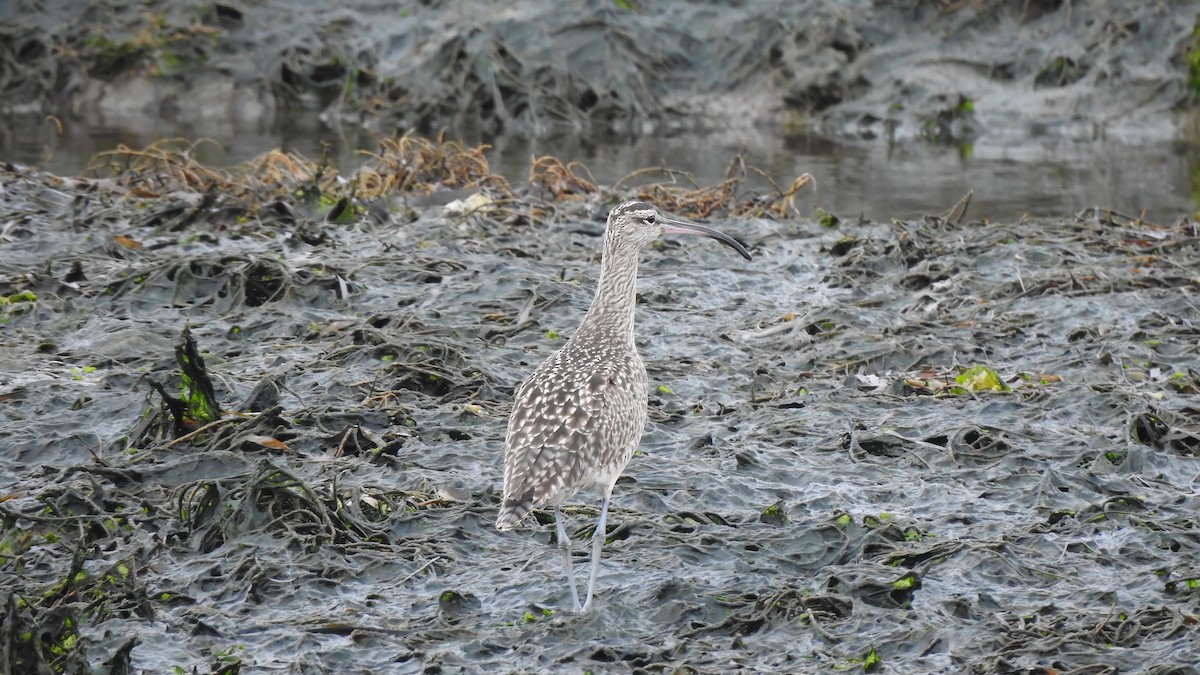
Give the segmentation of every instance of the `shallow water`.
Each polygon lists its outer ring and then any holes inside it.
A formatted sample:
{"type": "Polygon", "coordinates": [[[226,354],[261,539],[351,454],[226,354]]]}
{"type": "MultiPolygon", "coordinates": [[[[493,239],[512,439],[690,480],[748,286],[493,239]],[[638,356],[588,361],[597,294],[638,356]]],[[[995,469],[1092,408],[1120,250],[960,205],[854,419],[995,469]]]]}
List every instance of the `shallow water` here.
{"type": "MultiPolygon", "coordinates": [[[[739,154],[784,186],[805,171],[817,178],[816,188],[802,192],[798,206],[812,214],[818,207],[843,218],[902,219],[944,212],[969,191],[974,191],[968,218],[1012,220],[1026,216],[1061,216],[1092,207],[1106,208],[1166,223],[1200,209],[1192,178],[1200,172],[1200,147],[1180,142],[1150,141],[1136,144],[1102,140],[1086,142],[1057,138],[986,138],[972,145],[955,146],[918,141],[890,144],[885,140],[832,140],[813,135],[787,135],[767,129],[734,132],[636,137],[609,135],[587,138],[568,133],[544,138],[462,136],[468,144],[485,142],[493,147],[487,154],[494,172],[517,180],[527,175],[532,156],[553,155],[565,161],[582,161],[601,185],[613,185],[638,167],[663,166],[692,173],[702,186],[721,181],[730,161],[739,154]]],[[[333,163],[348,172],[364,161],[359,152],[377,150],[375,134],[359,129],[332,130],[313,117],[291,120],[271,129],[235,129],[226,124],[208,128],[180,127],[166,123],[157,128],[126,129],[68,124],[57,148],[49,126],[26,118],[9,119],[0,138],[0,160],[37,165],[64,176],[84,173],[94,155],[124,145],[138,149],[163,138],[212,139],[197,146],[196,157],[209,164],[229,167],[277,147],[317,159],[328,146],[333,163]]]]}

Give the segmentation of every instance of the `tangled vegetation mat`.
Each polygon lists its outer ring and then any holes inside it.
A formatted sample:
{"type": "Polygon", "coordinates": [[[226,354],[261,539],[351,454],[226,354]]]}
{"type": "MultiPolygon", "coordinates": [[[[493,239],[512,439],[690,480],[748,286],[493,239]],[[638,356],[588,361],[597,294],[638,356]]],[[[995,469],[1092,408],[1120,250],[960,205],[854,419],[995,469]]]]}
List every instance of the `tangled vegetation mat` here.
{"type": "Polygon", "coordinates": [[[532,0],[497,8],[493,0],[401,0],[382,4],[375,0],[291,0],[284,6],[263,2],[189,2],[181,0],[12,0],[0,4],[0,112],[85,114],[98,126],[153,127],[172,119],[182,129],[251,128],[285,120],[302,108],[352,127],[430,129],[465,125],[487,134],[503,131],[542,136],[566,129],[645,134],[650,130],[743,128],[757,122],[819,128],[827,135],[933,139],[965,144],[985,134],[1042,138],[1172,139],[1197,134],[1196,100],[1200,97],[1200,41],[1196,1],[1056,0],[809,0],[805,2],[721,2],[612,0],[590,4],[532,0]]]}
{"type": "MultiPolygon", "coordinates": [[[[0,167],[0,594],[0,671],[16,673],[610,671],[687,672],[1195,673],[1200,656],[1200,298],[1200,230],[1194,220],[1155,224],[1100,210],[1011,223],[971,222],[968,198],[941,216],[906,222],[871,222],[794,212],[792,199],[812,178],[771,180],[734,158],[724,184],[696,187],[682,174],[657,168],[600,189],[581,166],[535,157],[527,177],[492,176],[480,149],[406,136],[386,141],[360,171],[344,176],[324,164],[276,151],[231,172],[195,164],[188,144],[170,143],[98,157],[90,178],[63,178],[16,166],[0,167]],[[753,263],[705,241],[667,241],[644,254],[637,335],[654,387],[644,446],[616,487],[594,612],[573,616],[547,515],[511,533],[495,531],[504,422],[514,386],[568,337],[591,299],[607,207],[631,195],[650,199],[678,215],[716,223],[751,246],[753,263]]],[[[567,512],[575,539],[589,536],[599,502],[585,498],[567,512]]]]}

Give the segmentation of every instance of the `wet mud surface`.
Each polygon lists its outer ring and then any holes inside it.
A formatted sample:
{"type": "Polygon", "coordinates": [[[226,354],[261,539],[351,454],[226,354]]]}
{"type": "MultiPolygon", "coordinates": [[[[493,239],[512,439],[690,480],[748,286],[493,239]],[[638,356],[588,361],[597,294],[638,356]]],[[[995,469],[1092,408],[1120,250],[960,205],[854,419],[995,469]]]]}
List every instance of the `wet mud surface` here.
{"type": "Polygon", "coordinates": [[[404,129],[472,128],[543,136],[555,129],[612,129],[636,133],[781,124],[842,135],[963,141],[983,135],[1142,139],[1175,137],[1184,110],[1195,102],[1197,3],[1094,0],[841,2],[770,3],[630,2],[568,4],[540,0],[503,8],[482,0],[436,2],[250,3],[231,2],[16,0],[0,5],[0,90],[5,93],[3,112],[71,116],[98,126],[137,118],[149,124],[168,119],[190,128],[222,123],[241,129],[287,117],[296,110],[319,111],[328,123],[404,129]]]}
{"type": "MultiPolygon", "coordinates": [[[[533,163],[529,176],[492,176],[479,151],[408,138],[386,145],[354,175],[346,175],[276,152],[231,172],[191,162],[186,149],[163,146],[104,157],[94,178],[63,178],[9,165],[0,175],[0,500],[0,628],[6,672],[170,672],[454,672],[479,670],[694,672],[766,671],[1192,673],[1199,658],[1200,561],[1200,231],[1192,220],[1156,224],[1096,211],[1015,222],[973,222],[969,212],[895,222],[800,218],[792,207],[807,185],[778,175],[779,191],[746,192],[741,172],[715,187],[692,189],[657,174],[602,190],[552,158],[533,163]],[[594,612],[573,616],[549,517],[543,512],[513,533],[495,531],[504,422],[514,386],[569,336],[592,298],[606,208],[635,194],[736,235],[754,252],[751,263],[708,241],[670,241],[644,252],[637,332],[653,386],[645,442],[616,487],[594,612]],[[179,396],[183,329],[195,340],[223,415],[179,429],[164,396],[179,396]]],[[[581,569],[599,500],[582,499],[567,510],[581,569]]]]}

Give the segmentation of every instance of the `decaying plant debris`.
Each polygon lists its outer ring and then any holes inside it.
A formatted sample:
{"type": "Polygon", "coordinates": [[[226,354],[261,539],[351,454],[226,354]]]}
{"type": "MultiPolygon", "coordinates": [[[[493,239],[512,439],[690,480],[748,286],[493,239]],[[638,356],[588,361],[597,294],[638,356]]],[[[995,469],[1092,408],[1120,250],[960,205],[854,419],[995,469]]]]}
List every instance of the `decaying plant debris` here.
{"type": "Polygon", "coordinates": [[[286,667],[388,671],[461,668],[677,671],[849,669],[891,664],[900,672],[1186,671],[1197,661],[1198,545],[1200,234],[1194,221],[1153,224],[1098,209],[1051,221],[971,222],[968,201],[939,217],[882,223],[796,213],[795,196],[812,177],[772,177],[734,157],[725,181],[705,187],[666,167],[635,172],[614,187],[600,186],[581,164],[534,157],[525,184],[492,174],[481,149],[408,135],[390,139],[349,176],[322,161],[274,151],[233,170],[202,166],[184,141],[105,153],[87,177],[63,178],[9,165],[0,169],[1,436],[0,559],[4,672],[217,672],[286,667]],[[616,489],[606,565],[615,579],[589,619],[561,615],[560,571],[544,517],[534,538],[494,531],[500,446],[511,389],[572,330],[591,296],[606,206],[635,195],[683,216],[720,221],[755,251],[752,265],[695,242],[675,241],[645,255],[638,334],[655,385],[645,448],[616,489]],[[189,383],[211,382],[211,408],[189,383]]]}

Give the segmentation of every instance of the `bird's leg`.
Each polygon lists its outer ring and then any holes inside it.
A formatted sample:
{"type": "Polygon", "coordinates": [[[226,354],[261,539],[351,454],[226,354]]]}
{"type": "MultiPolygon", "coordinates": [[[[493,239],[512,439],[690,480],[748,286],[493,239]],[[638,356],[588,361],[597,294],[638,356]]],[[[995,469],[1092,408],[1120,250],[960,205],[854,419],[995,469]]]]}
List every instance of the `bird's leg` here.
{"type": "Polygon", "coordinates": [[[564,564],[567,578],[573,602],[574,611],[578,612],[582,611],[578,596],[572,563],[571,544],[570,540],[566,535],[561,512],[560,507],[556,505],[554,513],[558,543],[563,556],[564,564]]]}
{"type": "Polygon", "coordinates": [[[605,494],[603,500],[598,522],[592,536],[592,549],[591,570],[587,590],[586,599],[582,611],[585,613],[589,611],[592,601],[594,588],[601,557],[601,550],[606,538],[606,518],[609,501],[609,495],[605,494]]]}

